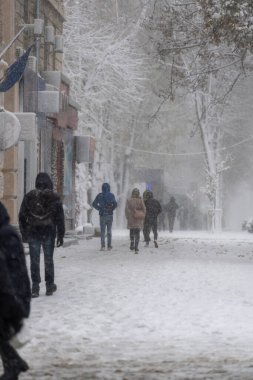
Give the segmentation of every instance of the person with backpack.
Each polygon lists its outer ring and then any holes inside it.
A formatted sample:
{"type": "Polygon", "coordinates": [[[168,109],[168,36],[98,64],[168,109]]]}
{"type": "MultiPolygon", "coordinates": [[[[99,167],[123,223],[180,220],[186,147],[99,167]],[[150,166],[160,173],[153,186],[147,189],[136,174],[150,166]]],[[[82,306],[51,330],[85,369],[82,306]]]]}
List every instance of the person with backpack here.
{"type": "Polygon", "coordinates": [[[157,249],[158,247],[157,239],[158,237],[158,221],[157,223],[158,215],[161,213],[162,209],[160,204],[158,200],[156,200],[153,196],[153,192],[149,190],[145,190],[145,196],[144,201],[146,209],[146,214],[144,222],[143,235],[144,233],[144,239],[146,243],[146,246],[149,246],[151,229],[152,229],[154,237],[154,244],[157,249]]]}
{"type": "Polygon", "coordinates": [[[0,201],[0,355],[2,359],[4,372],[0,379],[5,380],[17,380],[19,373],[27,371],[29,369],[28,365],[19,355],[9,341],[21,330],[23,323],[23,319],[29,317],[31,296],[30,282],[26,265],[24,250],[21,240],[16,230],[9,223],[9,216],[4,205],[0,201]]]}
{"type": "Polygon", "coordinates": [[[109,183],[102,183],[102,192],[98,194],[92,204],[92,207],[99,211],[100,222],[101,238],[101,251],[105,251],[105,236],[107,233],[107,249],[110,250],[112,249],[112,234],[113,212],[117,208],[117,203],[114,194],[110,192],[110,187],[109,183]]]}
{"type": "Polygon", "coordinates": [[[56,291],[57,287],[54,281],[54,264],[53,257],[56,237],[57,239],[57,247],[62,246],[65,233],[65,227],[63,206],[59,195],[53,191],[53,184],[48,174],[43,171],[37,175],[35,183],[35,188],[25,195],[22,202],[19,213],[19,226],[23,241],[28,242],[30,254],[30,263],[32,283],[32,297],[39,297],[41,279],[40,274],[40,253],[41,247],[43,248],[45,269],[46,295],[50,296],[56,291]]]}
{"type": "Polygon", "coordinates": [[[140,196],[140,192],[138,188],[134,188],[132,191],[131,197],[127,199],[125,209],[125,214],[127,221],[127,227],[130,231],[130,250],[134,250],[137,255],[139,251],[138,247],[140,238],[140,231],[143,227],[143,223],[145,218],[146,210],[143,200],[140,196]]]}

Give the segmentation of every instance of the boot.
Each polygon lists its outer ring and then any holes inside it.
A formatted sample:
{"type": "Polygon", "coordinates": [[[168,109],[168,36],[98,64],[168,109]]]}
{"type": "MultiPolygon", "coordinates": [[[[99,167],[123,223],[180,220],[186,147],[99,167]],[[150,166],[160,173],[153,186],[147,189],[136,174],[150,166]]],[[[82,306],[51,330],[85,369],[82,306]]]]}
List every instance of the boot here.
{"type": "Polygon", "coordinates": [[[158,248],[158,244],[156,240],[154,240],[155,249],[156,248],[158,248]]]}
{"type": "Polygon", "coordinates": [[[40,288],[38,284],[33,284],[32,287],[32,298],[36,298],[40,296],[39,295],[40,288]]]}
{"type": "Polygon", "coordinates": [[[18,375],[22,372],[24,372],[28,370],[29,368],[28,364],[21,358],[19,357],[18,361],[19,362],[15,363],[15,367],[11,368],[5,369],[5,373],[0,377],[0,380],[18,380],[18,375]]]}
{"type": "Polygon", "coordinates": [[[134,250],[134,242],[135,241],[131,240],[130,245],[130,250],[134,250]]]}
{"type": "Polygon", "coordinates": [[[53,284],[46,284],[46,295],[49,296],[53,295],[53,294],[57,289],[57,288],[56,284],[52,283],[53,284]]]}

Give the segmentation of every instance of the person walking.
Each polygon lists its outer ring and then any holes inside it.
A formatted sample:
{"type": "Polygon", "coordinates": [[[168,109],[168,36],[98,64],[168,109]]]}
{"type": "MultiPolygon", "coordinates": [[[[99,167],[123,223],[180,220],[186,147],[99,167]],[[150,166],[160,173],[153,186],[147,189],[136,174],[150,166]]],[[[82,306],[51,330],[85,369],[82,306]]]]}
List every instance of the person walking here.
{"type": "Polygon", "coordinates": [[[149,246],[150,238],[150,234],[151,230],[153,231],[154,239],[154,244],[157,249],[158,247],[157,239],[158,237],[158,220],[157,222],[158,216],[162,210],[160,203],[160,202],[153,197],[153,192],[149,190],[146,190],[144,203],[146,208],[146,213],[144,221],[144,226],[143,231],[144,235],[144,239],[146,243],[146,246],[149,246]]]}
{"type": "Polygon", "coordinates": [[[57,289],[54,279],[55,275],[54,270],[54,263],[53,259],[55,243],[57,237],[57,247],[62,246],[65,233],[65,227],[63,206],[59,195],[53,191],[53,184],[48,174],[43,171],[37,175],[35,183],[35,188],[25,195],[22,202],[19,213],[19,226],[23,241],[28,242],[30,254],[30,264],[32,284],[32,297],[39,297],[41,279],[40,274],[40,253],[41,247],[43,248],[45,269],[46,295],[51,296],[57,289]]]}
{"type": "Polygon", "coordinates": [[[144,219],[145,219],[146,209],[143,201],[141,197],[140,198],[140,193],[139,189],[135,188],[132,191],[131,197],[127,199],[125,209],[125,215],[127,219],[127,227],[130,231],[130,250],[134,250],[136,254],[140,251],[138,247],[140,238],[140,231],[143,227],[144,219]]]}
{"type": "Polygon", "coordinates": [[[169,203],[167,204],[166,209],[168,215],[169,225],[169,231],[172,232],[173,232],[175,218],[176,216],[176,212],[179,207],[175,200],[176,199],[172,196],[170,199],[169,203]]]}
{"type": "Polygon", "coordinates": [[[110,187],[109,183],[102,183],[102,192],[98,194],[92,204],[92,207],[99,211],[100,220],[101,240],[101,251],[105,251],[105,235],[107,235],[107,249],[110,250],[112,249],[112,233],[113,213],[117,206],[117,203],[114,194],[110,192],[110,187]]]}
{"type": "Polygon", "coordinates": [[[16,230],[9,223],[10,219],[5,207],[0,201],[0,354],[3,364],[4,373],[0,378],[2,380],[17,380],[20,373],[29,370],[28,365],[19,355],[9,341],[21,330],[23,319],[28,318],[30,311],[31,291],[30,286],[30,282],[26,265],[24,250],[21,240],[16,230]]]}

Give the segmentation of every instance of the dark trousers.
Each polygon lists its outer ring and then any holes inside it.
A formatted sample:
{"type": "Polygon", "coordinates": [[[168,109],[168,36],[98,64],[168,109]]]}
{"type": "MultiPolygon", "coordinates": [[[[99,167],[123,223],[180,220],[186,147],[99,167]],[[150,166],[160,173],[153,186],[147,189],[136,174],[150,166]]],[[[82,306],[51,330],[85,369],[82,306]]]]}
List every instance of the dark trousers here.
{"type": "Polygon", "coordinates": [[[149,242],[151,239],[150,240],[150,235],[151,229],[154,235],[154,240],[157,240],[158,236],[157,228],[158,230],[157,220],[151,220],[146,222],[145,221],[143,230],[144,238],[145,242],[149,242]]]}
{"type": "Polygon", "coordinates": [[[21,368],[25,365],[23,361],[16,351],[11,345],[8,341],[1,341],[0,339],[0,354],[2,359],[4,371],[4,373],[17,373],[21,372],[21,368]]]}
{"type": "Polygon", "coordinates": [[[44,256],[45,276],[45,280],[47,284],[54,284],[54,261],[53,263],[54,245],[55,240],[53,237],[49,237],[47,240],[33,239],[29,241],[30,261],[30,265],[32,282],[34,286],[39,285],[41,281],[40,270],[40,255],[41,247],[43,248],[44,256]]]}
{"type": "Polygon", "coordinates": [[[140,238],[140,229],[138,228],[131,228],[130,231],[130,244],[131,248],[135,249],[136,251],[138,248],[138,246],[140,238]]]}
{"type": "Polygon", "coordinates": [[[102,215],[104,216],[100,216],[100,221],[101,239],[101,246],[104,247],[105,247],[105,237],[107,231],[107,246],[110,247],[111,247],[112,235],[112,231],[113,215],[102,215]]]}
{"type": "Polygon", "coordinates": [[[170,215],[168,216],[169,224],[169,231],[172,232],[173,230],[175,218],[175,215],[170,215]]]}

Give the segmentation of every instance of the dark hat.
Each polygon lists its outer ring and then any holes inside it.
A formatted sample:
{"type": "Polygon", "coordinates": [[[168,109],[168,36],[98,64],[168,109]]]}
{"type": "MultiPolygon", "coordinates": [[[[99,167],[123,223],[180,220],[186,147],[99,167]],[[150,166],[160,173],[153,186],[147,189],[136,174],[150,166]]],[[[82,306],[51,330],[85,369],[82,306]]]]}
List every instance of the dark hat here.
{"type": "Polygon", "coordinates": [[[132,197],[139,197],[140,196],[140,192],[138,188],[134,188],[132,191],[132,197]]]}

